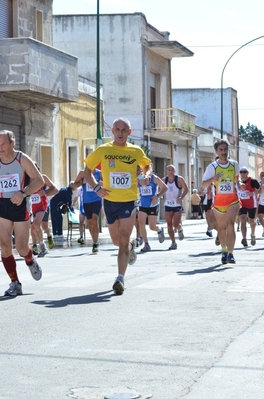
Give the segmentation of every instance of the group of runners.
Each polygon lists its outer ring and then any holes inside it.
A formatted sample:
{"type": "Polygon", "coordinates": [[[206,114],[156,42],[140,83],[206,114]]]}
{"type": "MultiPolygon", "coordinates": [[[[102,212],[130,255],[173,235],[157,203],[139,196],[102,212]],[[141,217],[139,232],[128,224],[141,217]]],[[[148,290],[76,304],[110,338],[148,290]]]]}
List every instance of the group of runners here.
{"type": "Polygon", "coordinates": [[[257,216],[260,224],[264,227],[264,171],[260,175],[260,181],[249,176],[249,172],[248,168],[244,166],[240,167],[237,161],[229,160],[229,143],[223,139],[217,141],[214,145],[215,151],[217,156],[215,161],[209,164],[204,173],[202,186],[205,190],[205,211],[208,227],[206,234],[212,237],[212,229],[217,230],[216,245],[221,245],[222,251],[221,260],[222,264],[232,263],[236,263],[233,252],[236,239],[235,226],[236,221],[241,228],[242,238],[241,244],[245,247],[248,247],[247,232],[247,223],[249,223],[251,232],[250,237],[250,242],[253,247],[256,243],[255,229],[257,216]]]}
{"type": "MultiPolygon", "coordinates": [[[[93,252],[98,252],[98,216],[103,205],[109,231],[113,244],[118,247],[117,265],[118,271],[113,287],[115,294],[124,293],[124,279],[128,264],[134,264],[137,256],[135,247],[144,242],[143,253],[151,250],[147,239],[146,224],[147,218],[150,229],[156,231],[159,242],[165,241],[164,232],[157,224],[160,197],[164,196],[165,215],[169,236],[171,240],[170,250],[177,249],[175,234],[176,229],[180,240],[184,238],[181,222],[182,212],[182,201],[189,191],[188,187],[183,177],[177,175],[173,165],[167,165],[167,175],[161,179],[153,172],[151,161],[140,147],[130,143],[128,139],[132,131],[130,122],[124,118],[118,118],[113,123],[112,132],[114,140],[98,147],[85,159],[85,169],[80,172],[71,186],[72,190],[81,186],[82,206],[81,213],[86,216],[93,241],[93,252]],[[138,236],[136,240],[130,238],[135,225],[138,225],[138,236]],[[100,164],[101,170],[95,169],[100,164]]],[[[39,280],[43,274],[29,243],[30,220],[29,197],[36,193],[42,198],[41,191],[47,186],[50,194],[56,193],[56,187],[42,175],[37,166],[26,154],[15,150],[15,139],[13,133],[3,129],[0,133],[0,241],[2,262],[11,281],[9,288],[5,291],[6,296],[22,295],[22,286],[17,274],[15,258],[12,251],[12,236],[14,232],[17,252],[24,259],[34,279],[39,280]]],[[[244,167],[239,169],[238,162],[228,159],[229,143],[224,140],[218,140],[214,146],[217,159],[206,168],[203,178],[202,188],[209,193],[213,187],[213,205],[208,195],[208,208],[206,214],[209,227],[217,229],[217,239],[222,248],[221,263],[235,263],[233,252],[236,237],[234,225],[239,212],[243,237],[241,244],[245,245],[246,233],[246,220],[250,220],[251,232],[251,245],[255,244],[255,233],[254,226],[255,216],[254,212],[256,192],[261,192],[262,184],[246,175],[249,171],[244,167]],[[240,201],[246,201],[245,205],[240,201]]],[[[264,200],[259,212],[264,210],[264,200]]],[[[38,236],[42,244],[43,238],[38,236]]],[[[82,245],[83,237],[79,238],[82,245]]]]}

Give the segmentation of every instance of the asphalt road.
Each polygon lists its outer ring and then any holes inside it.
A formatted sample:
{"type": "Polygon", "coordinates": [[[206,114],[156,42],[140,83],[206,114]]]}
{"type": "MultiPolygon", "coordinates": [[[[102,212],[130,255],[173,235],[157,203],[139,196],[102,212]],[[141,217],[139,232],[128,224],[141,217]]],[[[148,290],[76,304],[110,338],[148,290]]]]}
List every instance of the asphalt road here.
{"type": "MultiPolygon", "coordinates": [[[[16,298],[0,297],[0,399],[113,399],[153,398],[158,399],[259,399],[264,397],[264,267],[263,262],[264,240],[261,236],[263,228],[257,227],[257,244],[246,249],[240,244],[241,236],[238,232],[235,252],[236,264],[221,265],[219,247],[215,247],[214,240],[205,236],[205,221],[189,222],[185,221],[184,226],[185,239],[179,243],[177,251],[168,251],[170,240],[160,244],[154,234],[150,234],[151,253],[139,254],[136,263],[128,268],[125,283],[125,293],[121,296],[114,295],[111,288],[117,273],[117,249],[107,242],[106,233],[101,238],[100,253],[92,255],[90,246],[55,247],[45,258],[38,259],[43,271],[43,278],[38,282],[34,281],[23,261],[17,255],[19,276],[23,286],[23,295],[16,298]]],[[[8,288],[9,280],[2,266],[0,270],[0,294],[8,288]]]]}

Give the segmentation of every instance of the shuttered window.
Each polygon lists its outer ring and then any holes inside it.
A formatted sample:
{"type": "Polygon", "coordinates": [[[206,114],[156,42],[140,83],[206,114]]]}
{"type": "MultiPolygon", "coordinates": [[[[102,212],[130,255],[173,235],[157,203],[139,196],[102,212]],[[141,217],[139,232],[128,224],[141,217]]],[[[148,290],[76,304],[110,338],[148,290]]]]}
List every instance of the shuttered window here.
{"type": "Polygon", "coordinates": [[[9,38],[13,37],[13,27],[12,6],[12,0],[0,0],[0,38],[9,38]]]}
{"type": "Polygon", "coordinates": [[[21,112],[13,110],[8,108],[0,107],[0,130],[9,130],[13,131],[14,134],[16,139],[15,149],[17,150],[21,150],[21,132],[22,120],[22,116],[21,112]]]}

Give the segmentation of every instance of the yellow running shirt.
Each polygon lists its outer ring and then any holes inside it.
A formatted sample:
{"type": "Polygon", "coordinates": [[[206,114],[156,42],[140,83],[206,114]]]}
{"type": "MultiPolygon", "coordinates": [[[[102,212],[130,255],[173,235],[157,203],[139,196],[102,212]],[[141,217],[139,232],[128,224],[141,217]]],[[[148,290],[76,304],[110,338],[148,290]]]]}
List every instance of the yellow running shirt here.
{"type": "Polygon", "coordinates": [[[95,151],[88,156],[84,161],[89,169],[92,170],[101,163],[101,169],[103,180],[103,188],[110,190],[110,192],[106,199],[113,202],[126,202],[138,200],[137,173],[137,165],[139,165],[143,168],[149,165],[151,161],[145,154],[140,147],[129,143],[125,146],[116,146],[111,142],[102,145],[95,149],[95,151]]]}
{"type": "Polygon", "coordinates": [[[237,177],[239,173],[239,167],[237,162],[233,160],[229,160],[226,165],[221,165],[216,161],[207,166],[203,177],[203,181],[207,180],[211,178],[216,174],[220,174],[220,179],[214,182],[215,190],[214,205],[217,207],[222,207],[229,206],[230,204],[238,202],[238,195],[236,189],[236,185],[237,177]]]}

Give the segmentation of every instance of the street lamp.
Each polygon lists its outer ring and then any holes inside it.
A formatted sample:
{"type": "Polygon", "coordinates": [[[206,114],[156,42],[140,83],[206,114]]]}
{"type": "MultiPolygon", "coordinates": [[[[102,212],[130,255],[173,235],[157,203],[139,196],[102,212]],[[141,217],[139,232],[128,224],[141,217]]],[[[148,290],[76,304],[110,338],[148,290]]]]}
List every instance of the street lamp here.
{"type": "Polygon", "coordinates": [[[230,60],[240,49],[253,42],[262,38],[264,38],[264,34],[263,36],[258,37],[246,43],[238,48],[228,59],[224,66],[223,71],[222,69],[221,80],[221,138],[223,138],[223,77],[225,69],[227,65],[230,60]]]}

